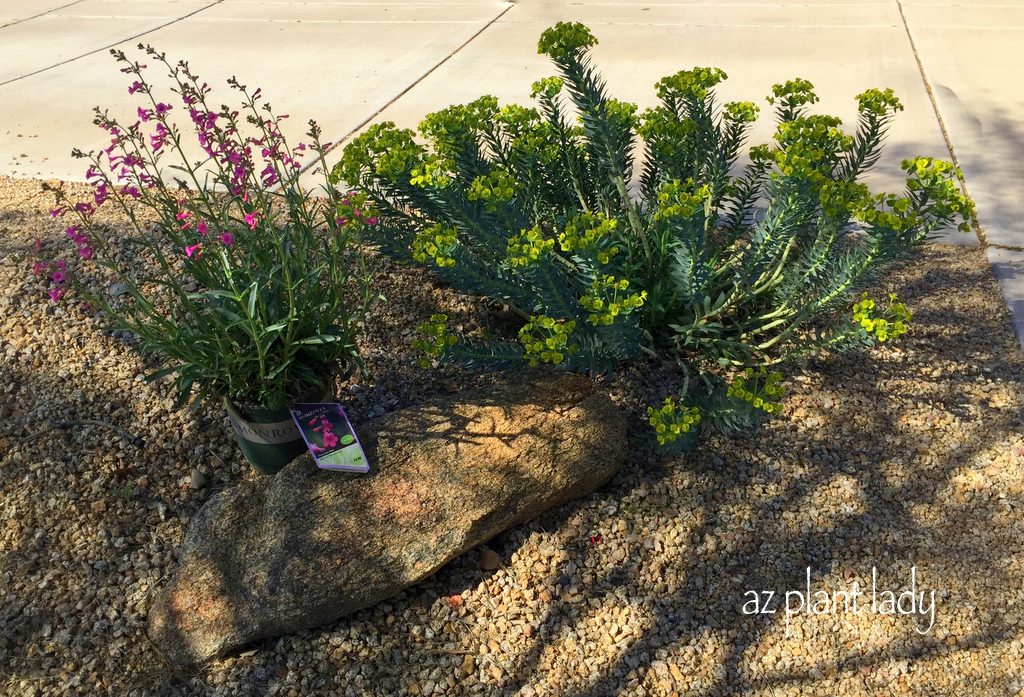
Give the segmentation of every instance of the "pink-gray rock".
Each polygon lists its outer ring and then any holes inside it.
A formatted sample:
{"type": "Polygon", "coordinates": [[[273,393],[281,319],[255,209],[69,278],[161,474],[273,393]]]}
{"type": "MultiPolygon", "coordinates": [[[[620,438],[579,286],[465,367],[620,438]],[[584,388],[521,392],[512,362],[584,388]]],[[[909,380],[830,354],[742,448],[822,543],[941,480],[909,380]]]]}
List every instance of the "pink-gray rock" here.
{"type": "Polygon", "coordinates": [[[456,557],[511,526],[528,521],[549,508],[595,491],[618,470],[626,457],[626,422],[607,396],[594,391],[590,381],[574,376],[530,378],[516,384],[468,392],[389,414],[360,427],[360,437],[372,465],[369,475],[357,476],[317,470],[307,458],[298,459],[275,476],[245,482],[212,498],[195,516],[186,535],[181,566],[150,610],[149,635],[169,659],[179,663],[199,662],[226,653],[257,640],[324,624],[376,603],[425,578],[456,557]]]}

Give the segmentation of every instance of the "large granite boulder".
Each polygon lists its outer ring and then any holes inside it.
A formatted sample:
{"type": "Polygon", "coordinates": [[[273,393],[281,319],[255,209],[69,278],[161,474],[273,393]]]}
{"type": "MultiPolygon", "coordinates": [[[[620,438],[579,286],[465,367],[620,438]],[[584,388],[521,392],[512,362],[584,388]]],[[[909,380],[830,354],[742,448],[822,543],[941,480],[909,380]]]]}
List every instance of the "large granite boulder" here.
{"type": "Polygon", "coordinates": [[[507,528],[532,519],[545,510],[596,490],[618,470],[626,455],[626,422],[607,396],[595,392],[587,379],[563,375],[464,393],[386,415],[358,429],[373,470],[365,476],[320,471],[306,458],[298,459],[275,476],[249,481],[214,496],[195,516],[186,535],[181,564],[169,586],[156,599],[149,616],[149,634],[169,659],[182,663],[204,661],[256,640],[328,623],[344,615],[379,602],[434,573],[447,562],[507,528]]]}

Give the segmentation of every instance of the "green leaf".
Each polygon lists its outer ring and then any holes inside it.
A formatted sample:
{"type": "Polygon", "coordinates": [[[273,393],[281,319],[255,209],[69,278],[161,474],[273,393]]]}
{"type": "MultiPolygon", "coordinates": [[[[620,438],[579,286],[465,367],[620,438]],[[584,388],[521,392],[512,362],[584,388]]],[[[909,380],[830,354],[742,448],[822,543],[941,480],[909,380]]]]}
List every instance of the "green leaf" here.
{"type": "Polygon", "coordinates": [[[145,376],[144,379],[147,382],[153,382],[176,372],[181,369],[181,365],[177,365],[158,370],[145,376]]]}
{"type": "Polygon", "coordinates": [[[344,337],[333,335],[316,335],[297,340],[293,343],[301,345],[320,345],[342,341],[344,337]]]}

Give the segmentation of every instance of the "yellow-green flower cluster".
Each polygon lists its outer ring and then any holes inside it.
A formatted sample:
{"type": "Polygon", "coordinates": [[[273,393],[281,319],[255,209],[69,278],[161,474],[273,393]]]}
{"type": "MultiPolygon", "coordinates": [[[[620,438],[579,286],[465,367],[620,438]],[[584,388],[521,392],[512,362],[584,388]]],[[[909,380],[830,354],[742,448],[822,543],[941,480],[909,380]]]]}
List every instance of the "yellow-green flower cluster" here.
{"type": "Polygon", "coordinates": [[[882,117],[891,112],[902,111],[904,107],[891,88],[883,90],[872,88],[856,96],[858,103],[860,112],[871,114],[877,117],[882,117]]]}
{"type": "Polygon", "coordinates": [[[952,220],[959,217],[958,229],[963,232],[970,231],[969,219],[974,215],[974,202],[960,190],[957,179],[962,176],[961,171],[950,162],[931,158],[922,157],[902,161],[901,168],[908,173],[907,187],[911,192],[923,194],[931,202],[927,211],[940,220],[952,220]]]}
{"type": "Polygon", "coordinates": [[[696,127],[695,122],[691,119],[680,120],[674,111],[664,106],[646,109],[641,116],[641,124],[638,131],[647,143],[653,155],[670,160],[676,157],[687,148],[690,142],[689,137],[696,127]]]}
{"type": "Polygon", "coordinates": [[[657,206],[651,218],[655,221],[678,219],[688,219],[704,209],[705,203],[710,196],[710,187],[706,184],[702,185],[695,190],[692,178],[685,181],[675,180],[662,185],[659,189],[657,196],[657,206]]]}
{"type": "Polygon", "coordinates": [[[608,99],[605,104],[607,118],[614,128],[624,130],[637,128],[639,124],[639,120],[636,114],[638,108],[636,104],[615,99],[608,99]]]}
{"type": "Polygon", "coordinates": [[[676,400],[669,396],[660,407],[648,407],[647,412],[649,424],[654,428],[659,445],[664,445],[672,443],[691,431],[698,425],[701,419],[701,413],[699,407],[682,405],[676,400]]]}
{"type": "Polygon", "coordinates": [[[457,230],[438,223],[424,229],[417,234],[412,243],[412,255],[415,260],[421,263],[427,263],[427,258],[431,259],[441,268],[449,268],[454,267],[455,263],[452,253],[458,240],[457,230]]]}
{"type": "Polygon", "coordinates": [[[726,73],[719,68],[695,67],[693,69],[680,71],[657,82],[655,86],[659,98],[663,100],[675,98],[688,98],[703,100],[712,89],[727,77],[726,73]]]}
{"type": "Polygon", "coordinates": [[[785,107],[793,109],[809,104],[817,103],[819,99],[815,93],[812,83],[802,78],[795,78],[784,83],[776,84],[772,86],[772,94],[767,97],[767,101],[771,104],[778,103],[785,107]]]}
{"type": "MultiPolygon", "coordinates": [[[[567,223],[564,229],[558,236],[558,241],[560,249],[565,252],[576,253],[595,248],[600,242],[606,239],[614,233],[618,226],[617,220],[609,218],[602,213],[593,213],[585,212],[579,214],[567,223]]],[[[596,255],[600,263],[607,264],[620,250],[615,245],[599,250],[596,255]]]]}
{"type": "Polygon", "coordinates": [[[509,105],[502,108],[496,116],[496,121],[501,127],[507,137],[509,149],[527,161],[547,165],[558,159],[559,153],[559,143],[553,127],[549,122],[541,121],[539,113],[535,109],[514,105],[509,105]]]}
{"type": "Polygon", "coordinates": [[[778,372],[769,372],[764,367],[756,371],[752,368],[748,368],[739,375],[734,378],[727,390],[727,396],[745,401],[755,408],[770,414],[780,411],[782,407],[781,400],[785,390],[782,384],[782,375],[778,372]]]}
{"type": "Polygon", "coordinates": [[[562,79],[556,76],[541,79],[534,82],[531,87],[531,97],[535,99],[542,97],[552,101],[563,89],[564,83],[562,79]]]}
{"type": "Polygon", "coordinates": [[[453,181],[451,173],[454,167],[453,162],[447,158],[438,156],[426,156],[420,164],[411,170],[410,185],[428,188],[443,188],[453,181]]]}
{"type": "Polygon", "coordinates": [[[471,201],[482,201],[488,211],[495,211],[499,204],[511,200],[516,194],[516,182],[513,176],[503,169],[496,167],[486,175],[478,176],[473,180],[467,193],[467,199],[471,201]]]}
{"type": "Polygon", "coordinates": [[[788,176],[799,176],[820,184],[831,177],[832,168],[841,156],[852,144],[852,138],[840,129],[841,121],[838,117],[823,115],[814,115],[781,122],[775,136],[781,147],[773,153],[782,174],[788,176]]]}
{"type": "Polygon", "coordinates": [[[572,320],[558,320],[544,315],[534,315],[519,331],[519,339],[525,350],[525,359],[529,365],[535,367],[542,363],[559,364],[578,349],[577,345],[568,343],[577,323],[572,320]]]}
{"type": "Polygon", "coordinates": [[[416,329],[417,337],[411,342],[414,349],[424,354],[419,360],[420,367],[428,367],[430,363],[430,357],[440,358],[457,340],[456,336],[449,331],[446,324],[448,317],[444,314],[435,314],[430,317],[429,321],[421,323],[416,329]]]}
{"type": "Polygon", "coordinates": [[[897,296],[891,293],[888,297],[888,305],[883,309],[877,307],[876,301],[870,298],[865,291],[859,302],[855,303],[852,309],[852,321],[880,342],[884,342],[891,338],[896,338],[906,333],[912,316],[908,308],[903,303],[897,302],[897,296]]]}
{"type": "Polygon", "coordinates": [[[750,148],[749,153],[749,157],[752,163],[766,165],[774,162],[774,150],[769,144],[760,144],[750,148]]]}
{"type": "Polygon", "coordinates": [[[341,179],[351,182],[360,181],[367,170],[383,178],[394,181],[409,173],[418,164],[425,153],[424,148],[414,141],[414,133],[407,129],[398,129],[393,122],[388,121],[372,126],[354,139],[345,149],[341,160],[332,173],[332,179],[336,182],[341,179]]]}
{"type": "Polygon", "coordinates": [[[726,120],[740,124],[751,123],[756,121],[759,109],[753,102],[745,101],[738,101],[725,104],[723,111],[726,120]]]}
{"type": "Polygon", "coordinates": [[[876,227],[899,232],[914,228],[921,222],[919,215],[913,210],[913,202],[910,198],[898,196],[894,194],[880,194],[873,197],[869,197],[866,205],[854,211],[855,218],[860,221],[876,227]]]}
{"type": "Polygon", "coordinates": [[[604,275],[595,279],[591,285],[588,293],[580,298],[580,303],[588,312],[588,320],[593,326],[612,325],[620,315],[627,315],[643,305],[647,297],[647,291],[636,292],[620,297],[620,293],[625,293],[630,285],[627,279],[619,279],[610,275],[604,275]]]}
{"type": "Polygon", "coordinates": [[[538,53],[547,55],[557,62],[564,62],[575,57],[581,52],[597,44],[597,40],[584,24],[576,22],[559,22],[543,32],[538,43],[538,53]]]}
{"type": "Polygon", "coordinates": [[[543,232],[538,225],[527,230],[523,230],[509,239],[507,245],[507,258],[511,268],[525,267],[537,261],[545,254],[549,253],[554,247],[555,241],[544,237],[543,232]]]}
{"type": "Polygon", "coordinates": [[[825,214],[834,217],[844,217],[852,213],[862,220],[866,211],[873,210],[874,199],[866,185],[854,181],[842,180],[828,180],[822,183],[819,193],[819,199],[825,214]]]}
{"type": "Polygon", "coordinates": [[[495,96],[485,95],[469,103],[461,105],[454,105],[427,115],[419,125],[419,132],[431,140],[435,150],[441,156],[454,159],[467,147],[476,148],[477,133],[483,123],[493,120],[498,111],[498,102],[495,96]]]}

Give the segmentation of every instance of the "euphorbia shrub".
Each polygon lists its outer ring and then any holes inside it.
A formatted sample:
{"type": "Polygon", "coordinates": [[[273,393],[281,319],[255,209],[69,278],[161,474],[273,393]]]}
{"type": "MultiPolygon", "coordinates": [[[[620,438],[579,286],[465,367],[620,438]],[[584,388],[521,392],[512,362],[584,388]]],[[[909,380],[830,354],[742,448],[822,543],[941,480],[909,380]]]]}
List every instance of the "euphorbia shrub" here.
{"type": "MultiPolygon", "coordinates": [[[[891,90],[870,89],[858,96],[860,119],[855,134],[843,132],[839,118],[807,112],[817,99],[808,81],[798,79],[774,86],[770,97],[778,122],[774,143],[749,149],[747,165],[737,167],[757,107],[748,101],[719,105],[714,89],[726,76],[721,70],[697,67],[662,79],[655,87],[661,104],[638,115],[636,106],[610,98],[586,51],[597,41],[584,25],[560,23],[542,34],[538,49],[552,59],[560,75],[533,84],[538,107],[500,106],[492,96],[427,115],[418,129],[429,145],[420,145],[414,132],[381,122],[350,142],[332,174],[362,188],[381,221],[366,236],[396,258],[425,265],[454,287],[504,301],[524,319],[517,340],[478,342],[446,338],[442,316],[432,318],[419,345],[450,358],[469,362],[553,364],[596,373],[642,354],[676,361],[685,375],[679,396],[649,411],[662,442],[676,441],[698,424],[736,425],[773,411],[783,388],[767,368],[798,354],[868,345],[900,332],[876,332],[863,301],[851,311],[854,295],[886,268],[942,226],[965,225],[971,203],[960,193],[951,164],[925,158],[906,161],[907,189],[902,195],[873,194],[857,179],[877,161],[886,128],[901,105],[891,90]],[[757,381],[765,395],[747,389],[757,381]]],[[[904,325],[909,317],[897,307],[891,321],[904,325]]]]}
{"type": "MultiPolygon", "coordinates": [[[[52,215],[72,219],[65,233],[80,255],[76,275],[67,261],[36,262],[35,272],[50,274],[50,296],[58,301],[69,286],[75,286],[85,300],[102,311],[106,325],[135,334],[143,351],[157,356],[164,365],[150,377],[174,374],[182,401],[188,398],[194,387],[203,395],[228,398],[241,407],[280,408],[290,400],[322,396],[333,372],[360,365],[353,337],[368,300],[368,284],[346,229],[334,211],[340,196],[325,176],[326,197],[310,197],[299,182],[304,163],[322,159],[325,147],[316,124],[310,121],[309,142],[290,145],[280,131],[283,118],[262,101],[261,90],[250,90],[233,78],[227,82],[240,96],[240,108],[210,106],[210,88],[183,62],[173,64],[151,48],[142,46],[151,61],[167,69],[175,97],[162,102],[145,76],[147,67],[117,51],[111,51],[132,83],[127,90],[141,101],[132,119],[124,123],[97,108],[94,122],[111,136],[108,148],[74,155],[89,161],[86,177],[94,192],[88,201],[72,201],[62,187],[53,189],[57,203],[52,215]],[[103,206],[114,206],[129,219],[134,234],[122,238],[116,229],[96,222],[96,212],[103,206]],[[117,281],[116,299],[95,284],[117,281]],[[181,127],[175,117],[181,113],[187,125],[181,127]]],[[[358,224],[372,225],[374,221],[357,214],[358,224]]]]}

